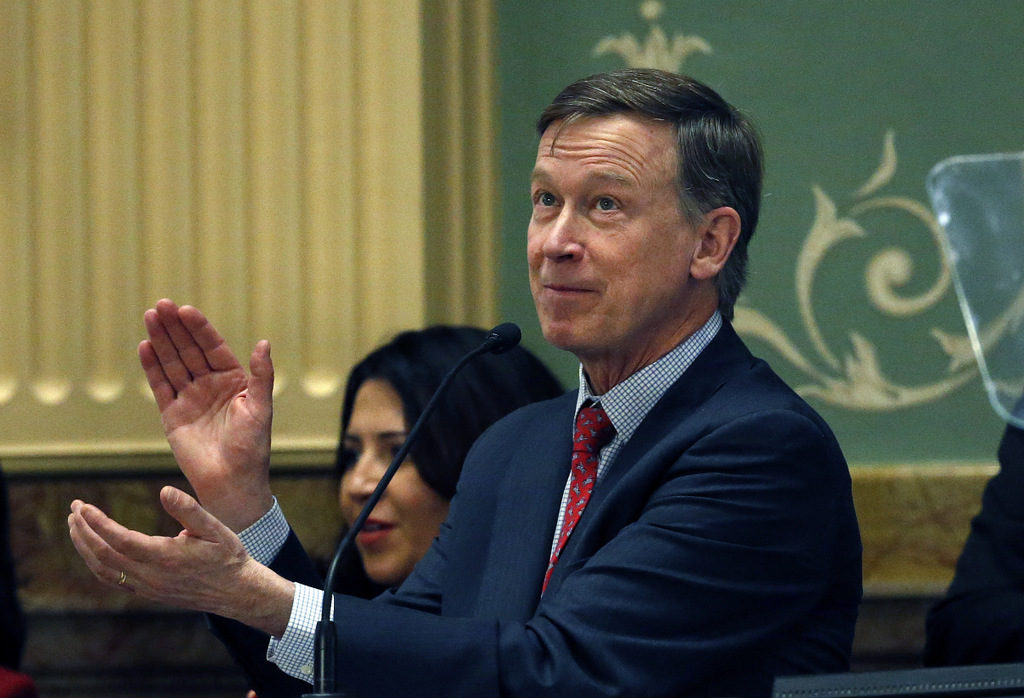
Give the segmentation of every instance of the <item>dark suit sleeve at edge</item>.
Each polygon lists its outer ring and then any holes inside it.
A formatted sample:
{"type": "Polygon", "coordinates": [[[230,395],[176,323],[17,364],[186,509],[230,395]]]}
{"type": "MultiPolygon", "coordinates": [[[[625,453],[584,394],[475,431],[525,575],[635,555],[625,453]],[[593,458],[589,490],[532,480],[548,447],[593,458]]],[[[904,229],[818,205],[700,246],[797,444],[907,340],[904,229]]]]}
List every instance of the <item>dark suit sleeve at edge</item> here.
{"type": "Polygon", "coordinates": [[[982,499],[982,510],[972,521],[971,531],[957,564],[955,576],[945,597],[930,610],[927,620],[925,663],[933,666],[1024,661],[1024,431],[1008,425],[998,451],[1000,471],[986,486],[982,499]]]}

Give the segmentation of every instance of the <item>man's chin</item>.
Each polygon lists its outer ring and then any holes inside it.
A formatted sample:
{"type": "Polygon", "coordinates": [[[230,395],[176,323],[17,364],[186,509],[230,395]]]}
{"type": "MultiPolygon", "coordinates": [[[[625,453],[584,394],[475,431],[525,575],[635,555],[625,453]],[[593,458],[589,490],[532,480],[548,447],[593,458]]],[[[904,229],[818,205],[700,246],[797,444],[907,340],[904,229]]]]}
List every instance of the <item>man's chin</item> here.
{"type": "Polygon", "coordinates": [[[548,343],[557,348],[579,356],[580,352],[584,352],[588,345],[578,327],[570,323],[546,323],[541,326],[543,337],[548,343]]]}

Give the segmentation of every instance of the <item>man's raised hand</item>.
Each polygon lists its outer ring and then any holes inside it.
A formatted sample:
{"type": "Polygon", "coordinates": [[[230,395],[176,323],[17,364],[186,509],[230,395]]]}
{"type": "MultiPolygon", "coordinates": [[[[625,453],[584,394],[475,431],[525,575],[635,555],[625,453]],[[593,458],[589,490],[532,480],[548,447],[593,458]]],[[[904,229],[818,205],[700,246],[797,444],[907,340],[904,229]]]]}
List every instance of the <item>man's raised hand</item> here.
{"type": "Polygon", "coordinates": [[[206,509],[237,533],[254,522],[273,506],[269,480],[269,462],[272,407],[273,369],[268,342],[259,341],[251,354],[249,375],[215,328],[198,309],[188,305],[179,307],[170,299],[162,299],[143,316],[148,336],[138,347],[140,360],[160,412],[164,430],[179,465],[206,509]]]}

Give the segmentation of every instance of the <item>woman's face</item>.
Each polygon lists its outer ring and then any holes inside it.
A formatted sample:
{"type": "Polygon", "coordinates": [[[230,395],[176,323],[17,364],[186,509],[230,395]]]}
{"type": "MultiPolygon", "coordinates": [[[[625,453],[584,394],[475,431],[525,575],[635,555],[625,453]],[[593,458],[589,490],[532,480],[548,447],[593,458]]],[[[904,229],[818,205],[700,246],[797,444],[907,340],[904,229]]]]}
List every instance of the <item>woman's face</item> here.
{"type": "MultiPolygon", "coordinates": [[[[411,459],[407,458],[400,467],[355,540],[369,578],[378,583],[394,585],[403,581],[428,549],[448,511],[448,502],[425,483],[411,459]]],[[[353,523],[404,440],[407,432],[400,397],[390,384],[381,379],[371,379],[364,382],[357,391],[348,429],[344,436],[344,448],[352,453],[351,466],[342,476],[339,497],[343,517],[349,525],[353,523]]]]}

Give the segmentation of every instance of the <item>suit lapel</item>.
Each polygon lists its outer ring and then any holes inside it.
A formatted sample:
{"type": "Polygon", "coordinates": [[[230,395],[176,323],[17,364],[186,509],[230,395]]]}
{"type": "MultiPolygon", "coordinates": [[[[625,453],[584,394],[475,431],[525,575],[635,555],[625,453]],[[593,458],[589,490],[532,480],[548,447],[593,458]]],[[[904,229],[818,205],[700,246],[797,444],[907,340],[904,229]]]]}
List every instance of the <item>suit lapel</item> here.
{"type": "MultiPolygon", "coordinates": [[[[666,392],[645,418],[595,488],[586,510],[563,551],[548,588],[549,593],[559,585],[564,574],[571,570],[574,562],[591,555],[606,539],[635,518],[646,503],[646,493],[650,485],[641,477],[635,477],[658,445],[664,443],[668,435],[700,410],[703,405],[735,374],[748,368],[754,359],[728,322],[724,322],[717,335],[685,372],[666,392]]],[[[558,487],[564,487],[564,476],[558,487]]]]}
{"type": "Polygon", "coordinates": [[[542,416],[530,420],[530,435],[522,435],[524,448],[514,448],[505,472],[498,483],[498,502],[512,502],[510,506],[499,506],[494,513],[491,541],[488,547],[483,586],[504,590],[500,594],[481,594],[479,602],[488,604],[487,612],[500,619],[519,619],[531,616],[539,599],[540,589],[546,569],[558,511],[570,464],[573,415],[576,393],[572,392],[544,407],[542,416]]]}
{"type": "Polygon", "coordinates": [[[685,418],[693,414],[736,373],[748,367],[753,358],[728,321],[724,323],[713,340],[666,392],[642,422],[630,440],[619,453],[599,488],[595,489],[594,499],[600,490],[609,491],[619,479],[629,472],[631,465],[637,462],[685,418]]]}

